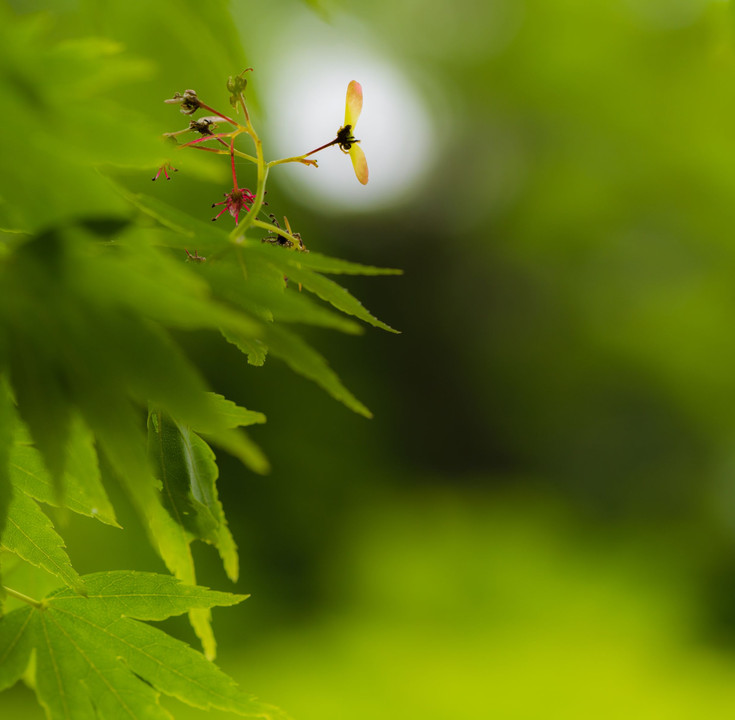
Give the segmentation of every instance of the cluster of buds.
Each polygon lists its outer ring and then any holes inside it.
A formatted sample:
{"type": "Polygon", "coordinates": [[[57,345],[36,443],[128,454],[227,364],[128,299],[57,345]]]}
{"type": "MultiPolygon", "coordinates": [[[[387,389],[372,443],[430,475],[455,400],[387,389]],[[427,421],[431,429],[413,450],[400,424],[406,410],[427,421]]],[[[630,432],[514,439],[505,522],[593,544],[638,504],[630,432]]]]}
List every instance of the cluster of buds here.
{"type": "Polygon", "coordinates": [[[247,68],[235,77],[231,76],[228,79],[227,84],[227,88],[230,93],[230,103],[233,108],[236,108],[240,97],[244,96],[244,92],[247,86],[247,80],[245,77],[245,73],[254,69],[252,68],[247,68]]]}
{"type": "MultiPolygon", "coordinates": [[[[228,79],[227,86],[232,107],[243,112],[244,124],[203,103],[194,90],[187,90],[164,101],[168,104],[177,104],[182,114],[191,116],[201,109],[209,115],[190,119],[188,126],[178,131],[165,133],[165,137],[176,143],[179,149],[192,148],[230,156],[233,188],[224,194],[225,200],[211,204],[222,209],[211,219],[215,221],[227,213],[234,218],[236,226],[231,237],[238,242],[250,226],[269,231],[262,241],[300,252],[307,252],[300,234],[292,232],[289,221],[284,217],[285,229],[281,228],[274,215],[269,215],[270,223],[257,218],[265,204],[265,183],[269,169],[274,166],[292,162],[317,167],[317,161],[310,157],[334,145],[350,156],[357,179],[363,184],[368,183],[368,169],[365,155],[353,133],[363,105],[362,88],[358,82],[352,80],[347,87],[345,118],[334,139],[305,154],[268,162],[263,157],[262,144],[251,122],[244,95],[247,84],[245,73],[253,69],[249,68],[238,75],[228,79]],[[255,192],[239,186],[235,164],[235,157],[256,165],[258,182],[255,192]],[[251,155],[235,148],[235,139],[242,134],[249,135],[255,147],[255,154],[251,155]],[[179,145],[178,136],[188,132],[196,133],[199,137],[179,145]],[[227,131],[218,131],[222,124],[228,125],[227,131]]],[[[176,170],[169,161],[158,169],[153,181],[163,175],[168,181],[176,170]]],[[[199,262],[205,260],[194,251],[193,255],[187,251],[187,259],[199,262]]]]}

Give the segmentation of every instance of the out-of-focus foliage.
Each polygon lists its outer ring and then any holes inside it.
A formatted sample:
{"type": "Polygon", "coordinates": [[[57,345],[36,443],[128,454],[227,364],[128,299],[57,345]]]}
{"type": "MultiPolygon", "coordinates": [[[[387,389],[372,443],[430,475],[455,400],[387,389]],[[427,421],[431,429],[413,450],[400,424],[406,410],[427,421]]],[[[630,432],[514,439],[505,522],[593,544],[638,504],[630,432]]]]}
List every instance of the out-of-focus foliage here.
{"type": "MultiPolygon", "coordinates": [[[[732,241],[734,178],[732,171],[735,58],[732,3],[675,3],[691,12],[644,0],[579,4],[572,2],[468,2],[421,15],[416,31],[409,1],[394,8],[380,2],[354,11],[379,28],[385,45],[402,36],[402,51],[417,63],[429,52],[442,59],[431,68],[439,102],[453,103],[447,151],[433,187],[441,187],[442,203],[417,207],[424,251],[418,259],[410,228],[394,252],[396,257],[412,255],[425,280],[421,300],[452,305],[437,329],[438,338],[461,355],[458,361],[477,381],[470,396],[449,372],[443,377],[459,415],[472,421],[453,426],[455,443],[494,465],[553,473],[568,489],[622,509],[634,502],[647,512],[662,506],[686,513],[691,501],[692,475],[704,471],[710,476],[728,456],[733,427],[735,345],[727,328],[735,307],[731,280],[735,266],[732,241]],[[480,325],[466,339],[456,317],[475,317],[480,325]]],[[[416,447],[429,427],[420,427],[407,439],[416,447]]]]}
{"type": "Polygon", "coordinates": [[[656,538],[642,531],[596,537],[547,497],[529,494],[513,497],[435,488],[417,499],[416,493],[379,495],[354,515],[348,546],[331,563],[326,577],[341,588],[320,618],[274,638],[265,638],[246,657],[243,674],[278,661],[283,672],[262,680],[297,716],[306,720],[342,718],[347,706],[356,720],[367,720],[381,714],[388,718],[417,717],[438,720],[448,717],[581,720],[590,716],[613,720],[623,716],[640,720],[661,715],[679,720],[724,714],[735,700],[731,682],[732,657],[695,640],[698,623],[695,558],[673,535],[656,538]]]}

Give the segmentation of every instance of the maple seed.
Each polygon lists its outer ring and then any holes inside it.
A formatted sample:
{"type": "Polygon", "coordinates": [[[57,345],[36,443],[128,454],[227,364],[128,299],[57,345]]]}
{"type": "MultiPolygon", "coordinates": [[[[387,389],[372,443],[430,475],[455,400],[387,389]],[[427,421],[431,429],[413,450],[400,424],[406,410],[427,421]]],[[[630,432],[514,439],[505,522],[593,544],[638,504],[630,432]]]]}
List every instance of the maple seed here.
{"type": "Polygon", "coordinates": [[[338,145],[343,152],[348,154],[352,146],[360,141],[355,139],[352,133],[352,125],[347,124],[338,131],[337,136],[338,145]]]}
{"type": "Polygon", "coordinates": [[[299,161],[306,164],[311,161],[304,159],[333,145],[338,145],[343,152],[350,155],[355,175],[361,184],[368,184],[368,168],[364,152],[359,145],[360,141],[354,137],[353,132],[362,110],[363,100],[362,86],[353,80],[348,85],[345,108],[345,117],[343,126],[339,128],[335,139],[305,154],[299,161]]]}

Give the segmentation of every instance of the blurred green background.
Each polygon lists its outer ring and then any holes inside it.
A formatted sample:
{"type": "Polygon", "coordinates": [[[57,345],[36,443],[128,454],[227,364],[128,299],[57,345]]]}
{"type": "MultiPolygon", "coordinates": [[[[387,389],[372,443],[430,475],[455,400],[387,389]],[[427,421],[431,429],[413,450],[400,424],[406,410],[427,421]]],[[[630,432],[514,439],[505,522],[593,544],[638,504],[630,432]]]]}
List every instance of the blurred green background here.
{"type": "MultiPolygon", "coordinates": [[[[403,333],[339,337],[311,329],[307,335],[375,414],[373,422],[358,418],[274,360],[259,369],[246,366],[237,350],[206,334],[179,337],[219,393],[268,415],[268,424],[252,433],[274,464],[270,477],[254,477],[222,455],[220,491],[243,560],[237,591],[253,593],[243,606],[214,613],[222,666],[249,690],[302,720],[422,719],[653,718],[731,717],[735,706],[735,8],[722,0],[456,0],[428,5],[415,0],[158,3],[10,1],[17,15],[49,12],[56,35],[112,38],[150,65],[133,98],[155,132],[178,129],[178,115],[160,101],[189,87],[225,106],[225,77],[250,65],[253,114],[261,127],[296,124],[312,111],[305,103],[270,117],[261,77],[275,83],[293,59],[318,57],[345,76],[333,90],[338,101],[353,75],[365,88],[363,145],[372,169],[365,202],[311,194],[274,172],[268,188],[272,210],[288,216],[311,249],[354,261],[405,269],[405,277],[348,278],[345,283],[376,315],[403,333]],[[412,88],[421,116],[396,117],[383,136],[369,136],[370,91],[356,59],[372,61],[412,88]],[[389,194],[380,194],[392,166],[371,163],[383,142],[399,165],[420,168],[389,194]]],[[[65,517],[70,556],[81,573],[114,567],[162,570],[160,562],[138,541],[143,533],[122,497],[116,499],[125,533],[65,517]]],[[[205,220],[227,183],[227,169],[213,160],[209,168],[154,188],[158,195],[205,220]]],[[[42,717],[29,691],[20,686],[0,696],[3,717],[42,717]]],[[[200,582],[225,590],[229,584],[209,548],[199,548],[200,582]]],[[[151,192],[149,175],[128,171],[129,185],[151,192]]],[[[179,718],[219,716],[170,705],[179,718]]],[[[166,626],[193,643],[184,621],[166,626]]]]}

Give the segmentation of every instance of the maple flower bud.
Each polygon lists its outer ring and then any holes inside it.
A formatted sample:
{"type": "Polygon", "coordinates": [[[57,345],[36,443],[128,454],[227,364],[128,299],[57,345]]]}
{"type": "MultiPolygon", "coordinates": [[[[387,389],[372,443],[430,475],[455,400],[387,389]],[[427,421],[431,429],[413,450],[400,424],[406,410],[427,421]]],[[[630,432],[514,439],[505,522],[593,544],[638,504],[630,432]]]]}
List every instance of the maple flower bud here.
{"type": "Polygon", "coordinates": [[[183,95],[177,92],[176,92],[172,98],[164,100],[165,103],[170,104],[181,104],[180,112],[187,115],[193,114],[200,106],[200,102],[195,91],[188,88],[183,95]]]}
{"type": "Polygon", "coordinates": [[[216,129],[218,118],[209,116],[196,119],[192,119],[189,124],[189,129],[199,133],[202,135],[212,135],[214,129],[216,129]]]}
{"type": "Polygon", "coordinates": [[[230,104],[234,107],[236,107],[237,101],[240,94],[244,93],[247,85],[247,80],[244,76],[245,73],[254,69],[252,68],[247,68],[238,75],[229,77],[227,83],[227,89],[230,93],[230,104]]]}

